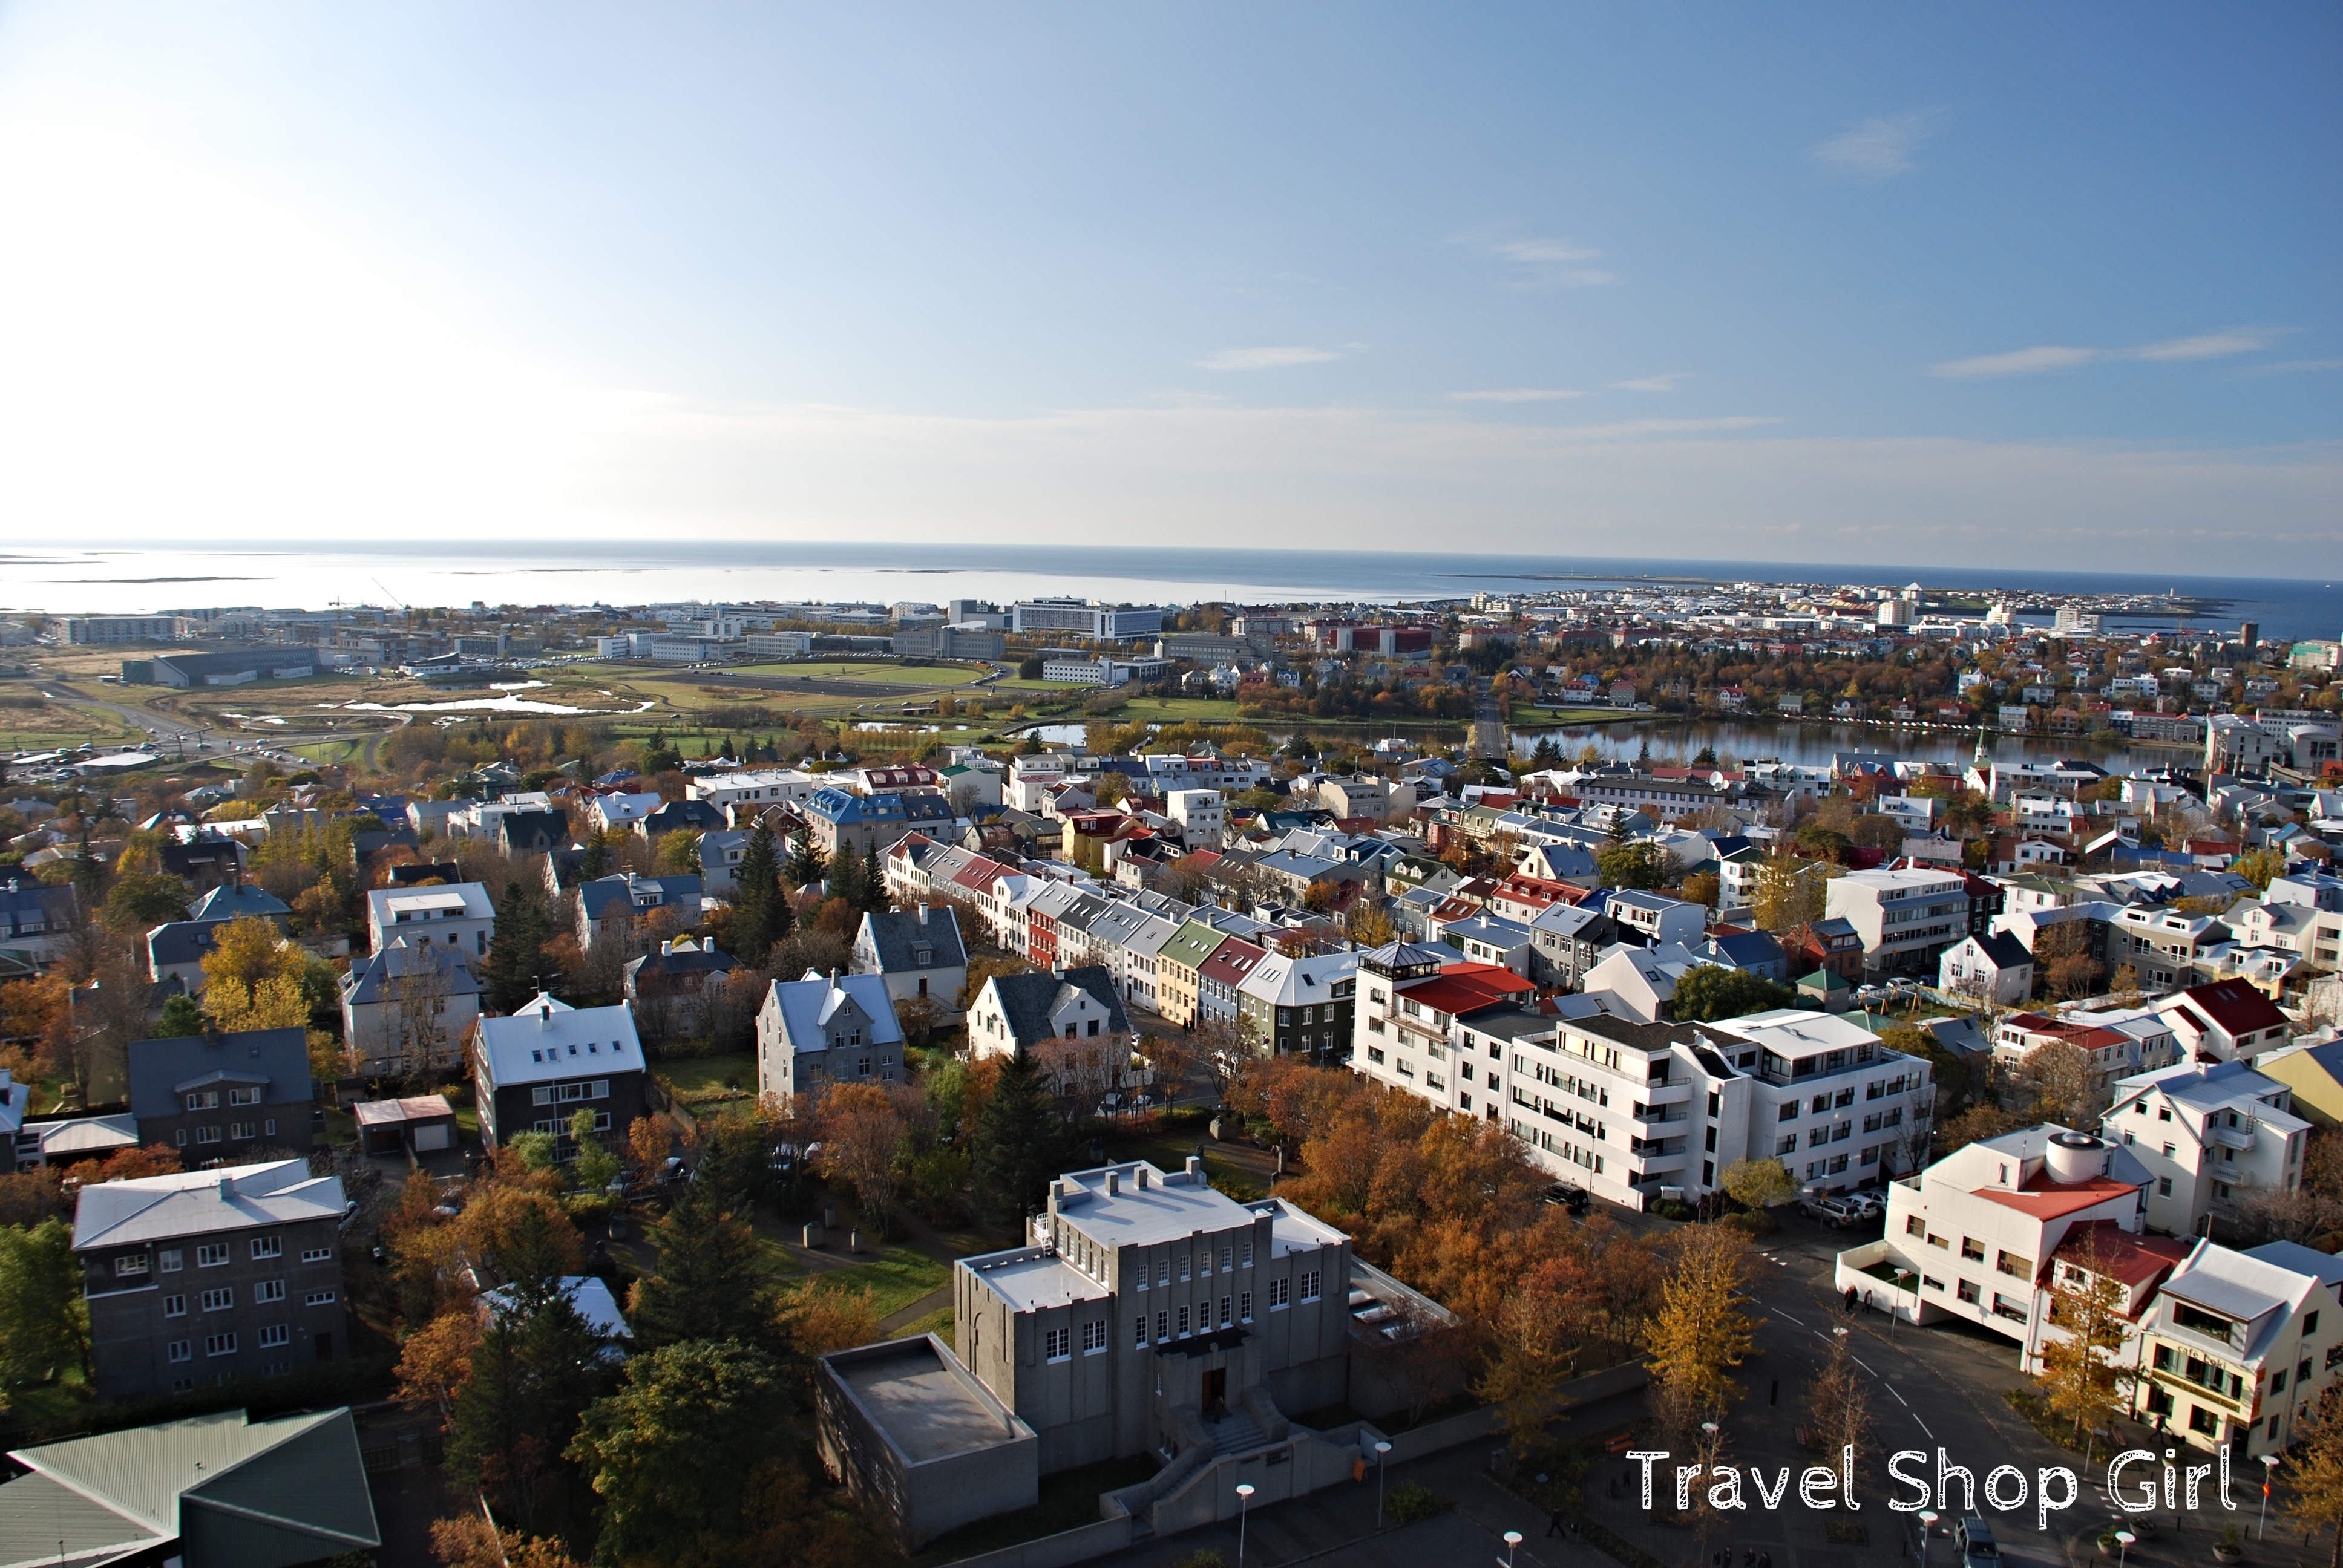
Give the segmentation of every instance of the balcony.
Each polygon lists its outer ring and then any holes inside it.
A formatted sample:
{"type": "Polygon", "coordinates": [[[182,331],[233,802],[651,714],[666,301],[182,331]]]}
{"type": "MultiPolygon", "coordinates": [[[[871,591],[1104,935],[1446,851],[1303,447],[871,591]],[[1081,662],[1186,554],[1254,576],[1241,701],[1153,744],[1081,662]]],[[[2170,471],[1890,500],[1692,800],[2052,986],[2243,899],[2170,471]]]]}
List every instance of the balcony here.
{"type": "Polygon", "coordinates": [[[2255,1146],[2257,1127],[2255,1123],[2250,1122],[2236,1128],[2217,1124],[2211,1130],[2210,1138],[2217,1144],[2240,1151],[2249,1151],[2255,1146]]]}

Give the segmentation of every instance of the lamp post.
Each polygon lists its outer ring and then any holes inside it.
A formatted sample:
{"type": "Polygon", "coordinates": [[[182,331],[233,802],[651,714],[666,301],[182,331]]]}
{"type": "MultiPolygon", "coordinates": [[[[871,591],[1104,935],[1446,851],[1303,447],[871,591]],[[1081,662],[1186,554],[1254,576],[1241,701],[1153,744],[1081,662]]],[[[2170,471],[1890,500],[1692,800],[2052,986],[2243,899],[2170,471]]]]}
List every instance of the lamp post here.
{"type": "Polygon", "coordinates": [[[1376,1528],[1379,1532],[1383,1526],[1384,1475],[1387,1456],[1393,1445],[1388,1441],[1378,1441],[1374,1445],[1377,1459],[1378,1497],[1376,1528]]]}
{"type": "Polygon", "coordinates": [[[1939,1515],[1933,1510],[1921,1512],[1918,1516],[1922,1525],[1920,1568],[1926,1568],[1929,1547],[1929,1539],[1939,1515]]]}
{"type": "Polygon", "coordinates": [[[2265,1476],[2256,1539],[2265,1539],[2268,1508],[2275,1471],[2280,1462],[2278,1453],[2268,1453],[2258,1457],[2265,1468],[2265,1476]]]}
{"type": "Polygon", "coordinates": [[[1503,1539],[1508,1550],[1502,1568],[1514,1568],[1514,1554],[1524,1537],[1520,1532],[1509,1530],[1503,1533],[1503,1539]]]}
{"type": "MultiPolygon", "coordinates": [[[[1715,1420],[1700,1422],[1700,1429],[1704,1436],[1700,1455],[1704,1468],[1713,1473],[1721,1445],[1721,1428],[1715,1420]]],[[[1707,1510],[1700,1510],[1701,1522],[1700,1537],[1703,1557],[1706,1557],[1706,1544],[1709,1515],[1707,1510]]]]}
{"type": "Polygon", "coordinates": [[[2115,1532],[2115,1537],[2119,1544],[2119,1568],[2127,1568],[2128,1546],[2137,1540],[2136,1533],[2127,1529],[2115,1532]]]}
{"type": "Polygon", "coordinates": [[[1239,1552],[1236,1568],[1243,1568],[1246,1537],[1245,1533],[1246,1519],[1251,1496],[1254,1494],[1255,1489],[1252,1483],[1241,1483],[1236,1489],[1241,1507],[1239,1552]]]}

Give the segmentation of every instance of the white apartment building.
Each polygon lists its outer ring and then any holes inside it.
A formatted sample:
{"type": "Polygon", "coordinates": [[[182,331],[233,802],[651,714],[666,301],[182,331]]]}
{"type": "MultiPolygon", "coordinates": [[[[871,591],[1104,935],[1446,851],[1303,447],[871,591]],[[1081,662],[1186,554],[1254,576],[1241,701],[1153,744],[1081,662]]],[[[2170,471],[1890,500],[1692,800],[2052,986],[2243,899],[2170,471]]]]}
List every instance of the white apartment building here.
{"type": "Polygon", "coordinates": [[[2106,960],[2110,966],[2131,965],[2142,988],[2161,989],[2190,983],[2197,960],[2205,949],[2229,940],[2229,930],[2207,916],[2154,907],[2126,907],[2115,915],[2107,928],[2106,960]]]}
{"type": "Polygon", "coordinates": [[[1047,598],[1014,604],[1010,612],[1011,631],[1022,634],[1071,632],[1091,640],[1121,641],[1161,632],[1163,613],[1160,606],[1110,607],[1073,598],[1047,598]]]}
{"type": "Polygon", "coordinates": [[[2258,1191],[2299,1189],[2311,1123],[2291,1111],[2292,1089],[2239,1061],[2184,1064],[2121,1080],[2101,1128],[2107,1140],[2119,1140],[2153,1178],[2145,1196],[2147,1227],[2170,1235],[2201,1234],[2209,1217],[2231,1216],[2241,1200],[2258,1191]]]}
{"type": "Polygon", "coordinates": [[[1180,789],[1168,791],[1164,798],[1166,815],[1181,829],[1182,845],[1191,849],[1218,849],[1223,845],[1225,831],[1225,811],[1223,797],[1216,789],[1180,789]]]}
{"type": "Polygon", "coordinates": [[[1931,971],[1937,953],[1967,934],[1968,900],[1965,879],[1957,874],[1919,869],[1852,871],[1826,884],[1825,917],[1846,919],[1863,940],[1865,970],[1875,974],[1931,971]]]}
{"type": "Polygon", "coordinates": [[[367,893],[368,933],[373,952],[382,952],[395,936],[413,948],[428,945],[457,952],[470,965],[486,957],[495,929],[495,908],[484,885],[477,882],[374,890],[367,893]]]}
{"type": "Polygon", "coordinates": [[[1629,940],[1639,940],[1648,946],[1670,943],[1689,946],[1700,940],[1706,926],[1706,909],[1703,905],[1647,891],[1630,890],[1612,893],[1603,908],[1629,940]]]}
{"type": "Polygon", "coordinates": [[[721,810],[742,803],[759,809],[777,804],[800,805],[830,782],[820,776],[792,769],[742,770],[689,778],[686,784],[687,799],[709,803],[721,810]]]}
{"type": "Polygon", "coordinates": [[[1884,1240],[1838,1254],[1837,1288],[1854,1288],[1909,1321],[1925,1323],[1953,1316],[1969,1320],[2026,1346],[2030,1365],[2047,1312],[2046,1296],[2036,1289],[2052,1255],[2075,1228],[2104,1223],[2111,1229],[2098,1241],[2103,1254],[2128,1245],[2141,1233],[2152,1177],[2132,1151],[2088,1133],[2046,1124],[1963,1146],[1918,1174],[1890,1183],[1884,1240]]]}
{"type": "Polygon", "coordinates": [[[2208,1452],[2227,1442],[2239,1470],[2261,1454],[2279,1452],[2293,1441],[2343,1362],[2343,1261],[2297,1243],[2274,1241],[2240,1252],[2200,1240],[2183,1265],[2167,1277],[2141,1321],[2140,1374],[2133,1388],[2134,1415],[2208,1452]]]}

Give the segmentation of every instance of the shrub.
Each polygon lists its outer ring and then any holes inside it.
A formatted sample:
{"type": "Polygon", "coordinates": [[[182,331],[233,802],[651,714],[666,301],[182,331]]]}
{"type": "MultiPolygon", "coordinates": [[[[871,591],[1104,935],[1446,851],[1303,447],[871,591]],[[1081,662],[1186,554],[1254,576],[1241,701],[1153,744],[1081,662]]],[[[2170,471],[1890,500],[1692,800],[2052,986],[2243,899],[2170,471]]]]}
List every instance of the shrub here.
{"type": "Polygon", "coordinates": [[[1434,1516],[1453,1507],[1453,1501],[1438,1494],[1419,1483],[1411,1482],[1402,1483],[1390,1491],[1385,1512],[1395,1523],[1403,1525],[1434,1516]]]}
{"type": "Polygon", "coordinates": [[[1776,1221],[1765,1211],[1751,1211],[1727,1215],[1722,1222],[1753,1237],[1760,1237],[1773,1232],[1778,1229],[1776,1221]]]}

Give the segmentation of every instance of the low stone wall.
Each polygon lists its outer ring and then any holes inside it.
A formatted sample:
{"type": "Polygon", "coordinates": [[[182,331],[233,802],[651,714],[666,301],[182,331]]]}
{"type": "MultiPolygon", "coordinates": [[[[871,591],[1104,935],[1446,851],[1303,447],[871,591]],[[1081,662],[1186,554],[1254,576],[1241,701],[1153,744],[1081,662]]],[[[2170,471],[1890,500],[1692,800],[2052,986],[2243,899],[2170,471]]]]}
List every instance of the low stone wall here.
{"type": "Polygon", "coordinates": [[[957,1561],[951,1568],[1064,1568],[1130,1549],[1133,1520],[1126,1513],[1093,1523],[957,1561]]]}

